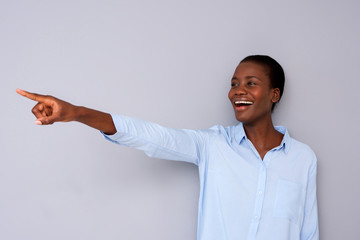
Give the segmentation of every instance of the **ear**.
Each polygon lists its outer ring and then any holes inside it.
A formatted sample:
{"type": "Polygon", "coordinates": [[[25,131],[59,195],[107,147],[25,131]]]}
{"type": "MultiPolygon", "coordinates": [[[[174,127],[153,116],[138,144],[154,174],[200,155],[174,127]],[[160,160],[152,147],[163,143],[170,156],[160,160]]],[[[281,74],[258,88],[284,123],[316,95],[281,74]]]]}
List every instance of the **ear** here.
{"type": "Polygon", "coordinates": [[[279,101],[280,99],[280,90],[279,88],[275,88],[271,91],[273,91],[272,102],[275,103],[279,101]]]}

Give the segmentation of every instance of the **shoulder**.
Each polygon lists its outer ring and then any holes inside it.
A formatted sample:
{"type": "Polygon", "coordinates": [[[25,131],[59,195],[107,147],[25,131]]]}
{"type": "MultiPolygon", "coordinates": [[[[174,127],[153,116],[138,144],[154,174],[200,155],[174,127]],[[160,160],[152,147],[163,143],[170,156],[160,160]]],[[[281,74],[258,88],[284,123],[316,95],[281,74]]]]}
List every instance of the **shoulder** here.
{"type": "Polygon", "coordinates": [[[211,127],[206,129],[192,130],[195,132],[199,134],[206,135],[210,137],[217,137],[222,136],[227,137],[231,135],[232,130],[232,126],[228,127],[225,127],[221,125],[215,125],[211,127]]]}
{"type": "Polygon", "coordinates": [[[207,136],[208,138],[212,138],[221,136],[225,136],[228,135],[227,131],[225,127],[221,125],[215,125],[211,127],[206,129],[192,130],[196,133],[200,135],[207,136]]]}
{"type": "Polygon", "coordinates": [[[233,131],[234,133],[235,131],[236,126],[227,126],[219,125],[215,125],[211,127],[206,131],[214,135],[223,135],[228,136],[232,135],[233,131]]]}
{"type": "Polygon", "coordinates": [[[297,159],[304,163],[306,163],[312,166],[316,165],[317,163],[317,158],[315,153],[312,148],[308,145],[300,141],[290,137],[290,144],[289,155],[293,158],[297,159]]]}
{"type": "Polygon", "coordinates": [[[242,126],[236,125],[230,126],[216,125],[215,125],[210,128],[206,130],[201,130],[202,132],[206,132],[206,133],[211,140],[219,140],[224,141],[231,142],[239,136],[239,128],[242,129],[242,126]]]}

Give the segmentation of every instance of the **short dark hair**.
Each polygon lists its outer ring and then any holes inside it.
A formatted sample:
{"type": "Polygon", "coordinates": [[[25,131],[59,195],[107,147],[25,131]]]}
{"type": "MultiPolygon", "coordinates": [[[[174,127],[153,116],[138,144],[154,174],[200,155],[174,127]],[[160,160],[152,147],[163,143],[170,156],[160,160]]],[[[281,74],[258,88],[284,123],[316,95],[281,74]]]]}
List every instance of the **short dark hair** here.
{"type": "MultiPolygon", "coordinates": [[[[280,91],[280,96],[279,100],[280,100],[283,93],[285,81],[285,76],[284,71],[280,64],[274,59],[266,55],[251,55],[246,57],[239,63],[246,62],[251,62],[259,64],[269,69],[269,77],[272,89],[273,88],[278,88],[280,91]]],[[[272,106],[272,110],[273,110],[276,104],[275,102],[272,106]]]]}

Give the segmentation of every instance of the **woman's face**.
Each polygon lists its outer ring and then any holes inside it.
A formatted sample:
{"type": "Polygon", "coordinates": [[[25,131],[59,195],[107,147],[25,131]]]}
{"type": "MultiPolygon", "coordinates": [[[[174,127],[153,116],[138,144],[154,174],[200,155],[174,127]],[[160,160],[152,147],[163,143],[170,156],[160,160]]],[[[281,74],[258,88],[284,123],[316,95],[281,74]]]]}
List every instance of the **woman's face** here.
{"type": "Polygon", "coordinates": [[[256,63],[250,62],[243,62],[238,65],[231,81],[231,87],[228,96],[233,106],[235,114],[237,120],[246,124],[253,124],[268,117],[271,117],[271,112],[272,104],[279,100],[280,92],[278,88],[272,88],[266,67],[256,63]]]}

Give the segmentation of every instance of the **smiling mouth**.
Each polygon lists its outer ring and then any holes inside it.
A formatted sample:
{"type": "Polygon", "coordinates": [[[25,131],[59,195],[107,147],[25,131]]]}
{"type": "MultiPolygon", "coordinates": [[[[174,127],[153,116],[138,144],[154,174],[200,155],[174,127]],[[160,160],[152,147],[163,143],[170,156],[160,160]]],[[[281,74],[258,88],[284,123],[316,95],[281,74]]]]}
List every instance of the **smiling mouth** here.
{"type": "Polygon", "coordinates": [[[253,104],[253,102],[249,101],[235,101],[234,103],[235,107],[249,106],[253,104]]]}

